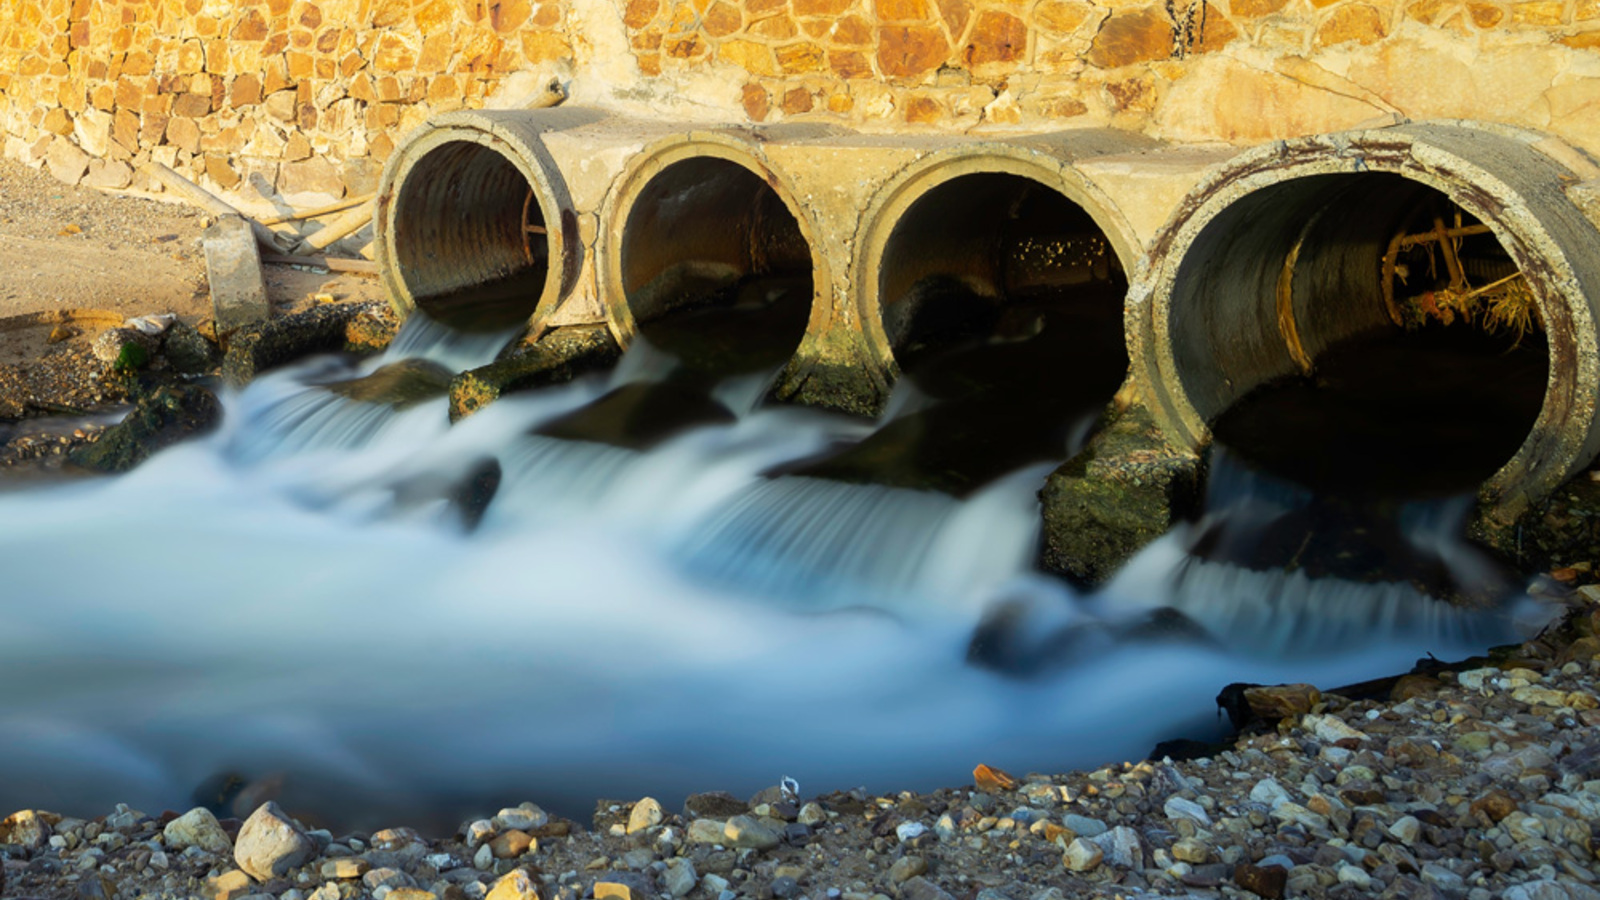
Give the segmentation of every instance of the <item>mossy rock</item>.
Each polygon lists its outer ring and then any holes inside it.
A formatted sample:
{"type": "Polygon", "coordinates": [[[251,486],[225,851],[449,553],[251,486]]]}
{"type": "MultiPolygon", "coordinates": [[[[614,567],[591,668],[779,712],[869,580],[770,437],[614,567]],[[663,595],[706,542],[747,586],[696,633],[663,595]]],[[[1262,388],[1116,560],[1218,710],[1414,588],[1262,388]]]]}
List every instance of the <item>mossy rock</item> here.
{"type": "Polygon", "coordinates": [[[110,473],[124,472],[132,469],[160,450],[187,438],[208,432],[221,420],[222,405],[208,389],[195,385],[163,385],[139,399],[134,409],[122,422],[103,433],[99,440],[74,450],[68,461],[87,469],[110,473]]]}

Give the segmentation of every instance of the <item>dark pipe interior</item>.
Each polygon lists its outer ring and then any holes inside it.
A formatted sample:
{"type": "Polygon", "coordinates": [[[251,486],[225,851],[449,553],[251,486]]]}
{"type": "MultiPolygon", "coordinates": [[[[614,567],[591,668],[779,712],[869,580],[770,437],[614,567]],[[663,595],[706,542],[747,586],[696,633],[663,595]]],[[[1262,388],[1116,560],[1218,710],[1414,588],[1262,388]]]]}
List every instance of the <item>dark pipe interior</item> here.
{"type": "Polygon", "coordinates": [[[1105,235],[1086,212],[1057,191],[1032,179],[1009,174],[983,173],[957,177],[927,192],[907,209],[887,240],[879,274],[883,323],[897,361],[924,400],[856,446],[796,471],[847,480],[871,481],[964,494],[1011,470],[1036,462],[1064,458],[1124,379],[1128,365],[1122,323],[1126,279],[1105,235]]]}
{"type": "MultiPolygon", "coordinates": [[[[1529,434],[1543,401],[1548,363],[1545,339],[1536,319],[1524,330],[1488,327],[1481,312],[1472,319],[1414,314],[1446,296],[1452,280],[1444,251],[1435,243],[1400,251],[1393,293],[1409,320],[1406,328],[1393,323],[1383,299],[1383,259],[1395,235],[1432,231],[1436,217],[1450,227],[1479,225],[1434,189],[1393,174],[1307,176],[1264,188],[1239,200],[1204,227],[1176,273],[1169,325],[1179,377],[1198,412],[1211,423],[1217,441],[1257,467],[1315,489],[1367,496],[1426,496],[1471,490],[1508,461],[1529,434]],[[1289,335],[1297,333],[1310,373],[1296,361],[1289,335]],[[1292,326],[1280,321],[1284,297],[1292,311],[1292,326]],[[1286,275],[1286,263],[1298,242],[1298,255],[1286,275]]],[[[1491,233],[1454,237],[1467,281],[1475,288],[1516,272],[1516,266],[1491,233]]]]}
{"type": "Polygon", "coordinates": [[[670,164],[647,183],[628,214],[621,243],[622,288],[641,335],[652,344],[677,357],[691,370],[725,374],[774,368],[791,358],[805,332],[814,291],[811,251],[796,219],[772,187],[760,176],[741,165],[720,158],[699,157],[670,164]]]}
{"type": "Polygon", "coordinates": [[[529,319],[543,295],[548,269],[548,239],[543,232],[547,216],[523,173],[504,155],[479,143],[460,141],[443,144],[419,159],[399,187],[395,202],[393,241],[398,269],[418,307],[430,317],[465,331],[499,331],[529,319]]]}

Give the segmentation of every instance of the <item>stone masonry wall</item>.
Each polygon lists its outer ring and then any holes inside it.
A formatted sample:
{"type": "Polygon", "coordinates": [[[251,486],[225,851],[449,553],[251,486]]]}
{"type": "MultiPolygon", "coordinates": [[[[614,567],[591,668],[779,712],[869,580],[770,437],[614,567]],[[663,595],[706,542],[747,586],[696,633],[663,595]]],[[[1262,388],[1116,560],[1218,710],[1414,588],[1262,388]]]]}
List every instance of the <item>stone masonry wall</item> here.
{"type": "Polygon", "coordinates": [[[1247,143],[1398,119],[1482,118],[1550,131],[1600,153],[1600,0],[889,0],[0,0],[0,122],[9,155],[98,186],[154,189],[137,172],[147,158],[162,162],[243,204],[302,207],[372,189],[383,160],[404,131],[436,112],[457,108],[526,106],[555,79],[574,102],[695,121],[828,120],[870,130],[1041,130],[1107,124],[1177,141],[1247,143]]]}

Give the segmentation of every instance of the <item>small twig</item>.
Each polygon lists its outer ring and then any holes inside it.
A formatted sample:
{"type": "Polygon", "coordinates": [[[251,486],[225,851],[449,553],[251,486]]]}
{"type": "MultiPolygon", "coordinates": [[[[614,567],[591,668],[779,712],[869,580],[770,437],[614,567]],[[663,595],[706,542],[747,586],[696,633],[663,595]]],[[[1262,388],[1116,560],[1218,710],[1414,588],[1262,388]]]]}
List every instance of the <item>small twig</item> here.
{"type": "Polygon", "coordinates": [[[327,270],[374,276],[380,273],[377,263],[368,260],[321,256],[294,256],[271,253],[262,253],[262,261],[267,264],[322,268],[327,270]]]}

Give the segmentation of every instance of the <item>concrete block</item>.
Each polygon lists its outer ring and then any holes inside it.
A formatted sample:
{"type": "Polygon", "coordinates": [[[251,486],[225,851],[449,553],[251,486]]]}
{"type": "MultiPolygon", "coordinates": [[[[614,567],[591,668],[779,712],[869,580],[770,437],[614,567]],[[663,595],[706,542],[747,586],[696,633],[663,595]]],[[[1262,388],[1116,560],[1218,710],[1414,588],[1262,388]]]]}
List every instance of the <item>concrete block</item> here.
{"type": "Polygon", "coordinates": [[[221,216],[207,231],[203,239],[210,290],[218,333],[224,334],[268,318],[270,313],[256,240],[248,223],[240,215],[221,216]]]}

